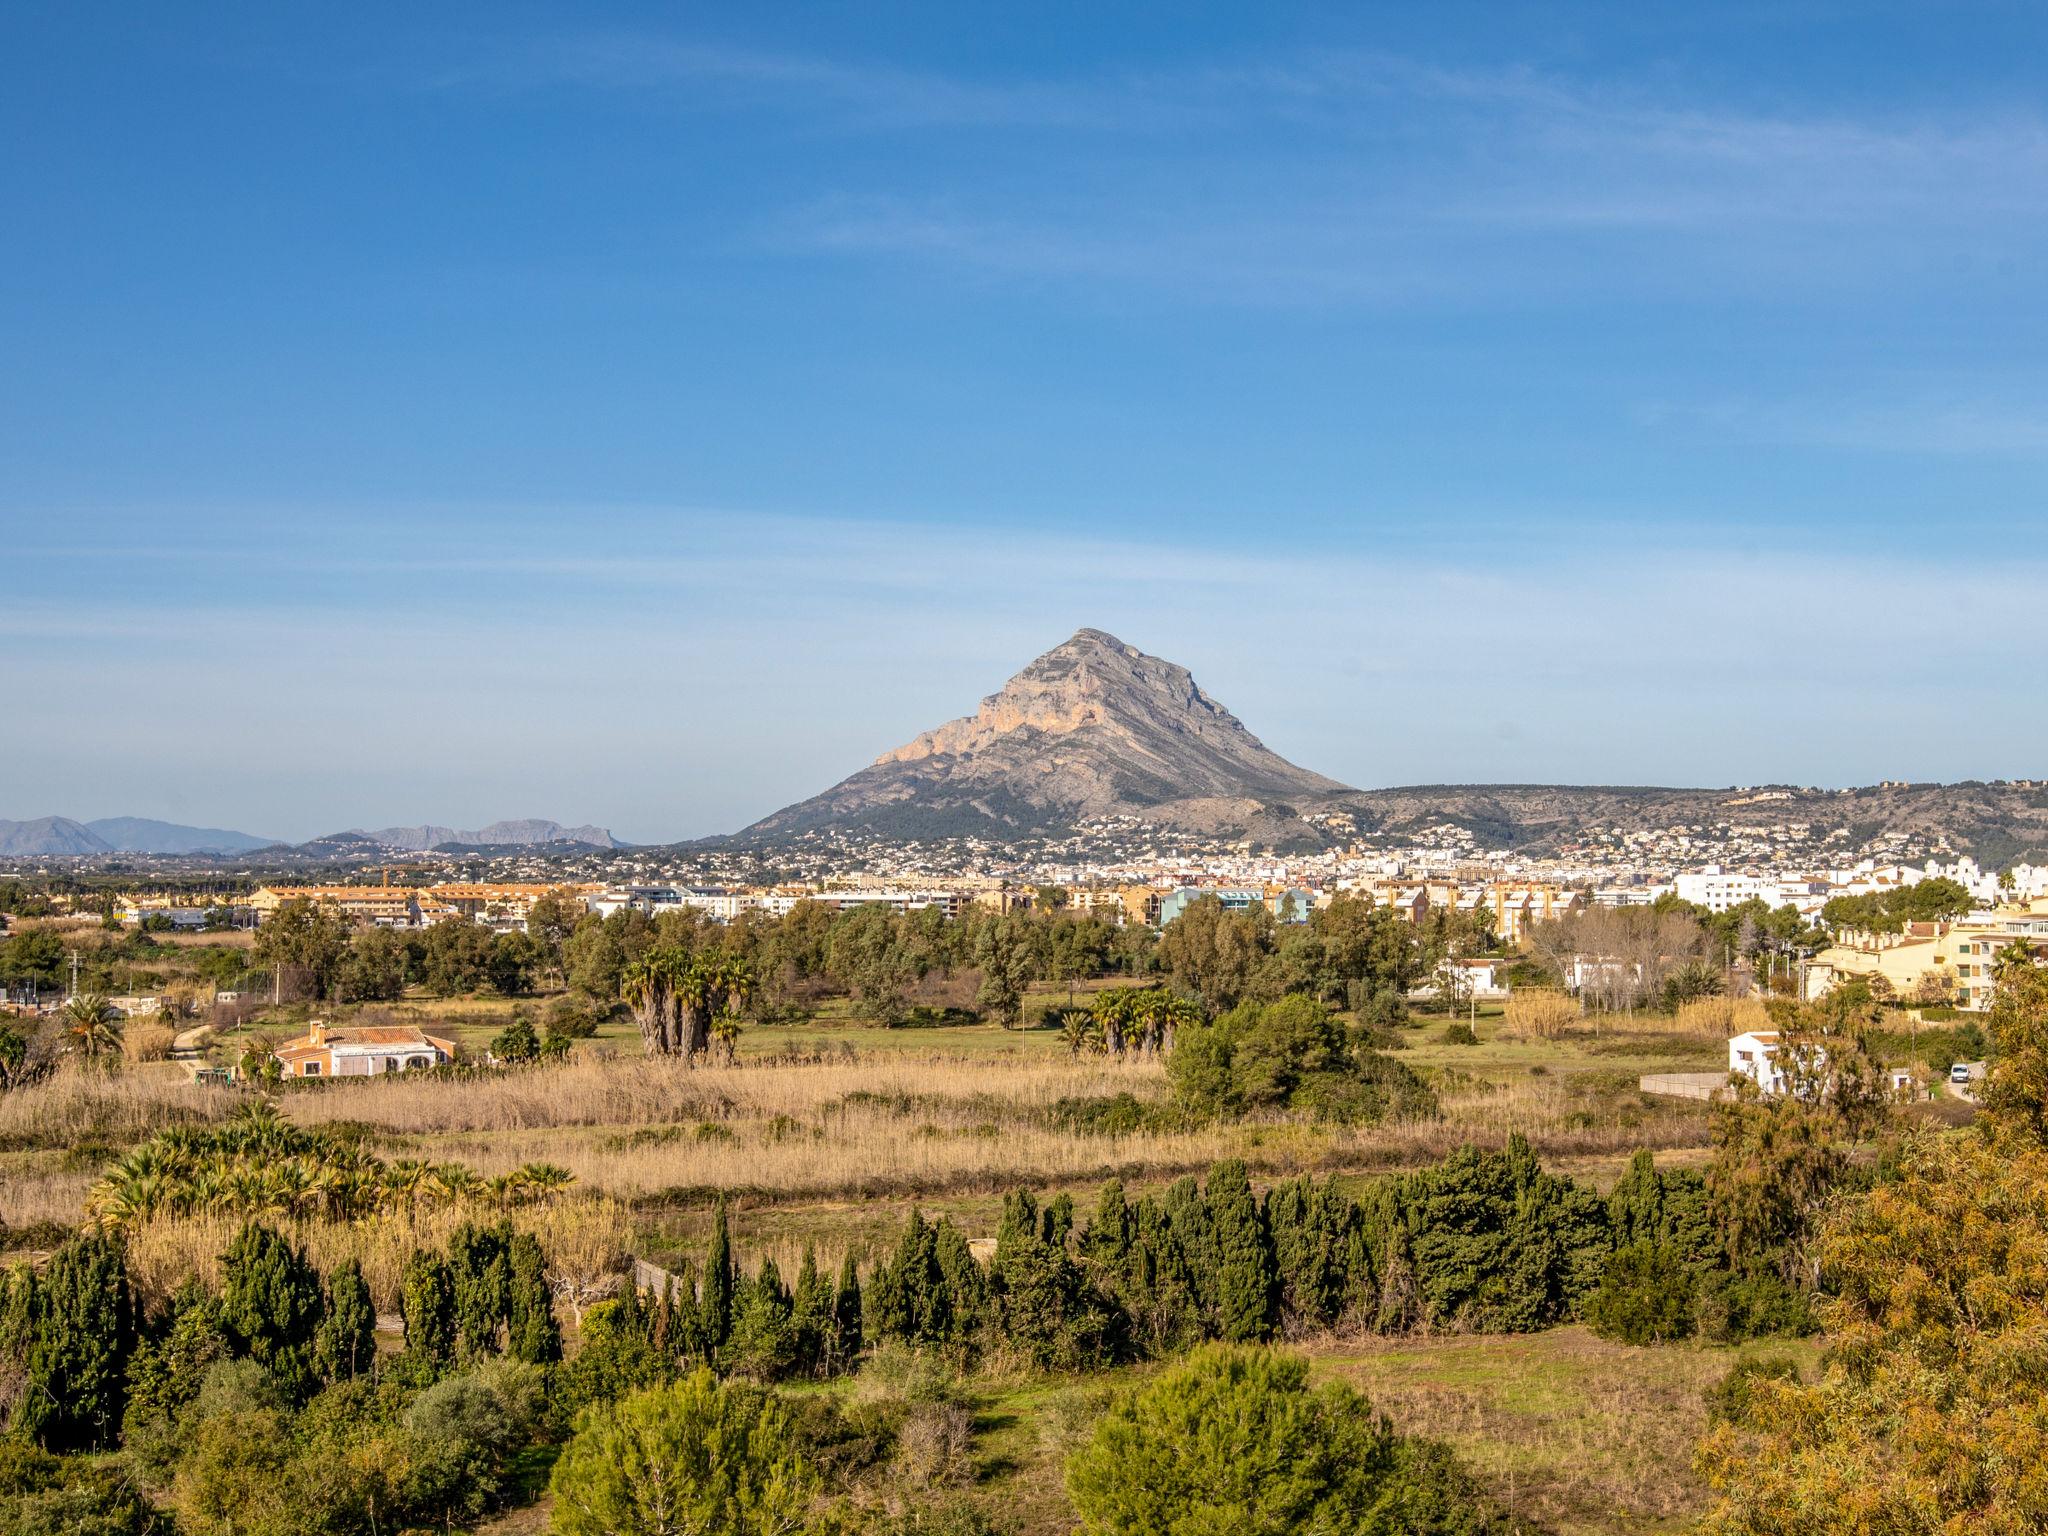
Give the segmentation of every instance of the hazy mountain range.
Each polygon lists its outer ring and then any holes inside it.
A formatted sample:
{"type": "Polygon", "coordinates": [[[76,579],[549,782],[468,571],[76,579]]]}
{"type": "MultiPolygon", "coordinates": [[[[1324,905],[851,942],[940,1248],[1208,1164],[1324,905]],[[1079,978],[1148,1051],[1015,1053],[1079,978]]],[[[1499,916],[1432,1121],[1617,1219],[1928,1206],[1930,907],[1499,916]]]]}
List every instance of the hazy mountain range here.
{"type": "MultiPolygon", "coordinates": [[[[1866,850],[1885,856],[1888,836],[1975,855],[1987,868],[2048,859],[2048,783],[1887,784],[1844,791],[1779,785],[1732,789],[1530,785],[1434,785],[1360,791],[1290,762],[1267,748],[1231,711],[1203,691],[1184,667],[1146,654],[1098,629],[1083,629],[1024,668],[970,714],[921,734],[821,793],[708,844],[768,850],[813,833],[900,842],[975,837],[995,845],[1068,836],[1107,821],[1167,829],[1199,839],[1299,850],[1358,842],[1404,843],[1447,824],[1466,829],[1480,847],[1601,855],[1608,835],[1726,827],[1798,832],[1799,856],[1846,862],[1866,850]]],[[[281,859],[360,860],[447,848],[624,847],[605,828],[535,819],[499,821],[472,830],[430,825],[354,829],[286,848],[249,834],[123,817],[86,823],[49,817],[0,824],[0,857],[89,856],[119,852],[239,856],[276,846],[281,859]]]]}
{"type": "MultiPolygon", "coordinates": [[[[291,847],[278,840],[226,829],[192,827],[145,818],[115,817],[86,822],[50,815],[32,820],[0,820],[0,857],[88,857],[124,852],[164,855],[235,855],[262,849],[291,847]]],[[[605,828],[588,825],[570,827],[545,819],[502,820],[472,831],[429,825],[342,832],[295,847],[308,850],[334,845],[336,850],[421,852],[444,847],[515,847],[568,843],[609,849],[623,846],[605,828]]]]}

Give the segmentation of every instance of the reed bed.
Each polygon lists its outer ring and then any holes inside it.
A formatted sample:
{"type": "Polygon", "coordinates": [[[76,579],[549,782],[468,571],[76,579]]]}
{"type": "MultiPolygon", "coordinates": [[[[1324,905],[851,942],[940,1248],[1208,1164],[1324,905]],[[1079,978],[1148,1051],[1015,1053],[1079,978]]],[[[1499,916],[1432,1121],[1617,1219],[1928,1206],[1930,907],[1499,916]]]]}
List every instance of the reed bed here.
{"type": "Polygon", "coordinates": [[[658,1126],[754,1117],[809,1118],[840,1102],[870,1100],[898,1103],[997,1100],[1025,1111],[1040,1111],[1064,1098],[1105,1096],[1128,1090],[1144,1100],[1164,1096],[1164,1071],[1157,1061],[1113,1061],[1101,1059],[989,1060],[942,1054],[892,1054],[793,1061],[776,1058],[730,1065],[689,1067],[672,1060],[636,1058],[571,1062],[452,1083],[427,1076],[391,1076],[328,1083],[321,1091],[287,1097],[282,1108],[301,1125],[347,1120],[397,1134],[514,1131],[576,1126],[658,1126]]]}
{"type": "MultiPolygon", "coordinates": [[[[1157,1060],[1000,1059],[894,1054],[700,1067],[637,1059],[561,1063],[481,1078],[384,1077],[282,1094],[281,1113],[302,1125],[350,1125],[410,1154],[463,1163],[488,1177],[533,1161],[564,1165],[584,1189],[636,1204],[692,1203],[723,1193],[766,1202],[846,1198],[908,1201],[948,1194],[1198,1173],[1224,1157],[1241,1157],[1258,1173],[1376,1171],[1428,1163],[1467,1142],[1496,1146],[1519,1132],[1546,1158],[1569,1159],[1705,1144],[1705,1117],[1699,1106],[1641,1097],[1624,1075],[1585,1072],[1491,1082],[1455,1075],[1440,1090],[1442,1115],[1366,1126],[1327,1126],[1286,1119],[1195,1125],[1153,1113],[1112,1134],[1074,1127],[1054,1111],[1064,1101],[1132,1096],[1142,1106],[1160,1106],[1167,1088],[1157,1060]]],[[[36,1146],[99,1146],[110,1154],[167,1125],[223,1118],[247,1095],[139,1074],[66,1076],[0,1098],[0,1137],[36,1146]]],[[[0,1174],[0,1210],[9,1219],[76,1219],[90,1175],[50,1183],[28,1174],[0,1174]]]]}
{"type": "MultiPolygon", "coordinates": [[[[403,1267],[416,1249],[443,1249],[454,1230],[466,1220],[491,1221],[497,1214],[456,1207],[419,1206],[348,1223],[267,1215],[264,1219],[302,1249],[323,1274],[349,1259],[359,1263],[378,1310],[397,1311],[403,1267]]],[[[629,1269],[634,1243],[630,1215],[619,1202],[597,1196],[517,1209],[504,1217],[517,1229],[533,1232],[548,1255],[551,1288],[573,1316],[590,1300],[617,1291],[629,1269]]],[[[157,1216],[135,1224],[126,1234],[129,1269],[139,1297],[149,1306],[162,1305],[189,1279],[213,1289],[219,1281],[219,1259],[247,1218],[236,1214],[157,1216]]]]}

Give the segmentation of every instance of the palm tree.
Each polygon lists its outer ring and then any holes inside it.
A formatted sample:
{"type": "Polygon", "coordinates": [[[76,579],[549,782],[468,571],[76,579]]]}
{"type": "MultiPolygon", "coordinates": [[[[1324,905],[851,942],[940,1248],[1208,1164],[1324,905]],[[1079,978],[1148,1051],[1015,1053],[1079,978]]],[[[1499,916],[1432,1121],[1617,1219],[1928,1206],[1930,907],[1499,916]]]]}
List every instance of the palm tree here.
{"type": "Polygon", "coordinates": [[[655,948],[627,967],[621,979],[621,995],[633,1010],[641,1030],[645,1050],[650,1054],[665,1054],[674,1049],[679,990],[689,968],[682,952],[670,947],[655,948]]]}
{"type": "Polygon", "coordinates": [[[122,1032],[117,1014],[102,993],[82,993],[71,996],[63,1011],[67,1034],[88,1059],[96,1061],[119,1054],[122,1044],[122,1032]]]}
{"type": "Polygon", "coordinates": [[[1076,1057],[1083,1053],[1099,1054],[1105,1050],[1101,1025],[1095,1013],[1089,1009],[1076,1006],[1066,1006],[1054,1010],[1052,1016],[1059,1026],[1062,1041],[1076,1057]]]}

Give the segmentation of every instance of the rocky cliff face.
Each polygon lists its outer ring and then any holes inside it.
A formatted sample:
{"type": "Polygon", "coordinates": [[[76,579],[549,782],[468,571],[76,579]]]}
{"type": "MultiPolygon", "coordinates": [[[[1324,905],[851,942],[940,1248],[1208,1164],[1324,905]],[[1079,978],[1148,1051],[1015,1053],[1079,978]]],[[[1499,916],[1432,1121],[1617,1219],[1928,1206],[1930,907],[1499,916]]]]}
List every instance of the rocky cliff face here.
{"type": "Polygon", "coordinates": [[[833,788],[754,825],[745,835],[778,835],[829,827],[905,837],[1052,831],[1093,816],[1128,814],[1218,834],[1293,815],[1293,807],[1346,793],[1344,786],[1292,764],[1266,748],[1233,714],[1202,691],[1185,668],[1146,654],[1099,630],[1085,629],[1028,665],[971,715],[924,733],[833,788]]]}

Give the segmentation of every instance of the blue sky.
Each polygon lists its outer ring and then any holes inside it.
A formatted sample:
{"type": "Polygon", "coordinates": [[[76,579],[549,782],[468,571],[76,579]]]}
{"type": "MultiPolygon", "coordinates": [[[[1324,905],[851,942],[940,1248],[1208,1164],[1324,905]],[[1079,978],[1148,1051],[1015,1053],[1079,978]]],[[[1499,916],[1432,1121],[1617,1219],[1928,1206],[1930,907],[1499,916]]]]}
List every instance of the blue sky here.
{"type": "Polygon", "coordinates": [[[0,15],[0,591],[0,658],[18,741],[0,757],[0,816],[147,814],[299,837],[346,826],[550,814],[649,840],[726,830],[820,787],[973,700],[1083,623],[1181,661],[1280,751],[1345,781],[1847,782],[2048,772],[2037,662],[2048,463],[2048,13],[2030,4],[1472,5],[1411,7],[889,6],[87,7],[17,3],[0,15]]]}

